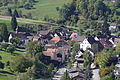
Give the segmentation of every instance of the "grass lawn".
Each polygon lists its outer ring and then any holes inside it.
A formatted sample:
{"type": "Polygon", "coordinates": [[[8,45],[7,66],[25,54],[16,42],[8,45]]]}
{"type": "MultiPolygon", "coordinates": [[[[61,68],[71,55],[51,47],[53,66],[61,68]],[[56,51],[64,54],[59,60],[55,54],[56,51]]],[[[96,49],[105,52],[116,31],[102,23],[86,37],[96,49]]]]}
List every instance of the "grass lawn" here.
{"type": "Polygon", "coordinates": [[[19,8],[18,10],[21,10],[23,14],[30,13],[28,12],[32,13],[33,18],[41,20],[45,19],[44,18],[44,16],[48,16],[52,18],[57,19],[58,17],[58,12],[56,11],[56,7],[60,7],[63,6],[63,5],[68,3],[72,1],[70,0],[36,0],[36,4],[35,2],[33,9],[27,10],[23,8],[19,8]]]}
{"type": "MultiPolygon", "coordinates": [[[[10,69],[5,68],[4,69],[0,69],[0,80],[16,80],[16,76],[12,74],[9,70],[10,69]]],[[[2,56],[2,62],[5,63],[8,61],[10,61],[12,56],[14,55],[11,55],[12,54],[7,52],[1,51],[0,52],[0,56],[2,56]]],[[[15,55],[17,56],[18,55],[24,55],[26,54],[18,51],[15,51],[14,54],[15,55]]]]}
{"type": "Polygon", "coordinates": [[[2,62],[6,63],[6,62],[11,60],[11,57],[14,55],[17,55],[15,56],[19,55],[17,56],[21,55],[25,55],[26,54],[18,51],[15,51],[13,54],[13,55],[10,54],[12,53],[10,53],[2,51],[0,51],[0,55],[2,56],[2,62]]]}
{"type": "MultiPolygon", "coordinates": [[[[36,2],[34,4],[33,9],[28,9],[30,10],[22,8],[17,8],[17,10],[21,10],[23,14],[23,15],[30,12],[31,13],[32,13],[33,18],[41,20],[43,20],[44,16],[48,16],[52,18],[57,19],[58,17],[58,12],[56,11],[56,7],[60,7],[63,6],[63,5],[68,3],[72,1],[73,0],[36,0],[36,2]]],[[[8,10],[6,9],[9,7],[13,8],[15,5],[16,7],[20,5],[21,4],[15,4],[17,5],[11,4],[8,5],[8,6],[0,7],[0,11],[4,12],[8,10]]]]}
{"type": "MultiPolygon", "coordinates": [[[[0,23],[5,23],[6,24],[9,31],[13,30],[11,28],[11,21],[9,20],[4,20],[0,19],[0,23]]],[[[24,22],[18,22],[18,25],[27,24],[24,22]]]]}
{"type": "Polygon", "coordinates": [[[34,5],[34,7],[35,9],[30,10],[33,14],[34,12],[33,16],[36,18],[41,19],[45,18],[43,17],[47,15],[52,18],[57,19],[58,15],[58,12],[56,11],[56,7],[60,7],[64,5],[65,4],[69,3],[71,0],[38,0],[39,2],[34,5]]]}

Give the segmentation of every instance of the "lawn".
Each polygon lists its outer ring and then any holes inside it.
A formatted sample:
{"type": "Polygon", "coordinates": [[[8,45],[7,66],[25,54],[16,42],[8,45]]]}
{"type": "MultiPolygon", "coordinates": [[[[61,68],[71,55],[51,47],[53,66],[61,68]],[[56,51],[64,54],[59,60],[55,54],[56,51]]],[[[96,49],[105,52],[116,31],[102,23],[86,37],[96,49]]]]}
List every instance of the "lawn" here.
{"type": "Polygon", "coordinates": [[[34,8],[36,8],[30,11],[35,14],[32,15],[36,18],[41,19],[45,18],[44,17],[44,16],[48,16],[52,18],[57,19],[58,17],[58,12],[56,11],[56,7],[60,7],[64,5],[65,4],[69,3],[71,0],[38,0],[39,2],[34,5],[34,8]]]}
{"type": "MultiPolygon", "coordinates": [[[[10,72],[8,68],[3,68],[5,69],[0,69],[0,80],[16,80],[16,76],[12,73],[10,72]]],[[[10,61],[12,56],[14,55],[11,55],[12,54],[7,52],[1,51],[0,52],[0,56],[2,56],[2,62],[5,63],[8,61],[10,61]]],[[[18,55],[25,55],[25,53],[17,51],[15,51],[14,54],[15,55],[17,56],[18,55]]]]}
{"type": "MultiPolygon", "coordinates": [[[[43,20],[44,16],[48,16],[52,18],[57,19],[58,17],[58,12],[56,11],[56,7],[60,7],[63,6],[63,5],[68,3],[72,1],[73,0],[36,0],[36,1],[33,6],[33,8],[28,10],[28,9],[21,8],[17,8],[17,10],[21,10],[23,14],[23,15],[27,13],[32,13],[32,15],[34,19],[43,20]]],[[[17,7],[21,4],[16,5],[12,4],[9,4],[8,6],[0,7],[0,10],[3,12],[7,11],[7,8],[9,7],[14,8],[12,7],[17,7]]]]}
{"type": "MultiPolygon", "coordinates": [[[[11,31],[11,21],[10,20],[6,20],[0,19],[0,23],[5,23],[6,24],[9,31],[11,31]]],[[[26,24],[23,20],[23,22],[18,22],[18,25],[27,24],[27,22],[26,24]]]]}

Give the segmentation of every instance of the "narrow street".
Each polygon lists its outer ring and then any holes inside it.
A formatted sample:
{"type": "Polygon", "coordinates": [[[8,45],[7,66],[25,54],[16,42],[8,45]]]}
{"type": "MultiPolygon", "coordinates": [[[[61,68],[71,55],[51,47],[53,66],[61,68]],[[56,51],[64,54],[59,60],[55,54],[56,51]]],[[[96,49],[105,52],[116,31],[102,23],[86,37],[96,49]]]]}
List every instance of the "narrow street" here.
{"type": "Polygon", "coordinates": [[[92,72],[93,73],[92,80],[100,80],[99,71],[98,67],[97,69],[93,69],[92,72]]]}
{"type": "Polygon", "coordinates": [[[53,80],[60,80],[60,79],[66,70],[66,67],[65,69],[66,66],[63,66],[59,68],[58,71],[57,71],[52,79],[53,80]]]}

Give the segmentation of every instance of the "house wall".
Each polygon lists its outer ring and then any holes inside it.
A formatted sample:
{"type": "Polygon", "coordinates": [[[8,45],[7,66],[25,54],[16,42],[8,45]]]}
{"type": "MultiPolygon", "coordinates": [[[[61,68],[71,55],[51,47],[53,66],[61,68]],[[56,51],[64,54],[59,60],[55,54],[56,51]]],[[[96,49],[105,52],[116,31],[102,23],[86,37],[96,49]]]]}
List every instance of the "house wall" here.
{"type": "Polygon", "coordinates": [[[84,51],[88,49],[86,48],[91,48],[92,47],[90,43],[89,43],[87,39],[86,39],[81,43],[80,44],[80,49],[83,49],[84,51]]]}
{"type": "Polygon", "coordinates": [[[63,51],[61,50],[56,52],[51,56],[52,61],[53,60],[56,60],[63,63],[65,60],[65,54],[63,49],[63,51]],[[57,54],[61,54],[63,56],[61,58],[57,57],[57,54]]]}
{"type": "Polygon", "coordinates": [[[12,38],[12,34],[10,34],[9,39],[9,43],[10,41],[13,37],[12,38]]]}

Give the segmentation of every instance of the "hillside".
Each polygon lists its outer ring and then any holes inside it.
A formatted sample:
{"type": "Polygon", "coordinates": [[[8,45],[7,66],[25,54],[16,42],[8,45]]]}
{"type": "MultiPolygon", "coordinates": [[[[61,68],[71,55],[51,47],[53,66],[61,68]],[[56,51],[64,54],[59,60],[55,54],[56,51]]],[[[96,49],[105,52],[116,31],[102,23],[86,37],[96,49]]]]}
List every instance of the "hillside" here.
{"type": "Polygon", "coordinates": [[[69,3],[71,0],[35,0],[37,1],[33,4],[33,8],[31,9],[20,8],[20,4],[17,5],[11,4],[6,5],[8,6],[0,7],[0,11],[1,13],[0,14],[4,14],[2,15],[6,16],[5,13],[6,13],[8,8],[11,8],[13,11],[16,6],[17,8],[17,10],[22,12],[22,15],[28,15],[26,14],[31,13],[33,18],[36,19],[43,20],[44,16],[48,16],[55,19],[58,17],[58,12],[56,11],[56,7],[60,7],[64,5],[65,4],[69,3]]]}

